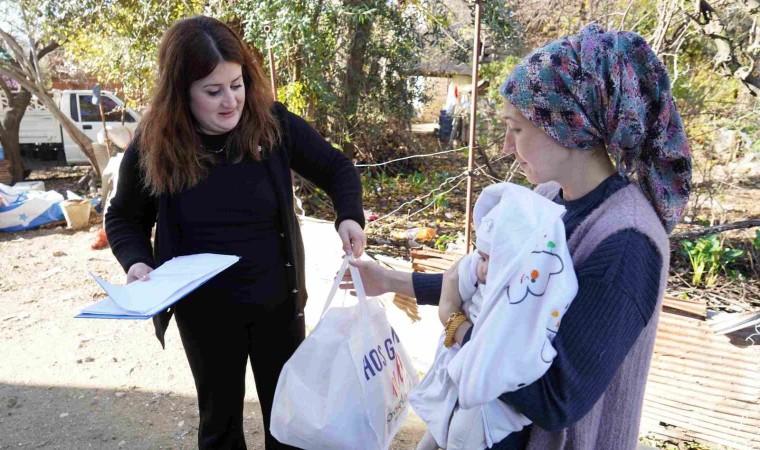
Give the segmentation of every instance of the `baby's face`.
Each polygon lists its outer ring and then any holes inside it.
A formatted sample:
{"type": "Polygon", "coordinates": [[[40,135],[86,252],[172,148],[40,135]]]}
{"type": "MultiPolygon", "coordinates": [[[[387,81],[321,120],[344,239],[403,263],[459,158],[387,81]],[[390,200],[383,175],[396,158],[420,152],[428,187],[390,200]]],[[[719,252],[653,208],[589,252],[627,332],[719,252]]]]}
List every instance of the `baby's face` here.
{"type": "Polygon", "coordinates": [[[479,256],[480,254],[480,259],[477,266],[476,272],[479,283],[486,283],[489,262],[490,256],[482,251],[478,250],[479,256]]]}

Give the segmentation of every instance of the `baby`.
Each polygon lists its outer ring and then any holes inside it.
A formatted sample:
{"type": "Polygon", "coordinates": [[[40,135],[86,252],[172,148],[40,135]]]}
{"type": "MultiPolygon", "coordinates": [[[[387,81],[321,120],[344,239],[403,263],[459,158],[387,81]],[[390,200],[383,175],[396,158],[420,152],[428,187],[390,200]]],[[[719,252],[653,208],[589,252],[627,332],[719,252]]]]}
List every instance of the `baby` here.
{"type": "Polygon", "coordinates": [[[498,398],[501,393],[513,391],[536,380],[545,373],[556,354],[551,342],[558,329],[561,318],[577,292],[577,284],[565,238],[562,216],[564,208],[525,188],[507,182],[486,187],[476,202],[473,215],[476,228],[476,250],[463,258],[458,265],[460,295],[463,301],[462,310],[473,324],[470,341],[463,346],[444,347],[442,336],[432,368],[410,396],[410,402],[417,413],[428,425],[428,430],[417,450],[487,448],[531,422],[498,398]]]}
{"type": "Polygon", "coordinates": [[[460,262],[458,267],[459,279],[459,291],[463,302],[462,309],[472,324],[476,323],[483,301],[483,288],[487,280],[488,267],[490,259],[493,224],[491,217],[484,217],[476,231],[476,251],[465,256],[460,262]]]}

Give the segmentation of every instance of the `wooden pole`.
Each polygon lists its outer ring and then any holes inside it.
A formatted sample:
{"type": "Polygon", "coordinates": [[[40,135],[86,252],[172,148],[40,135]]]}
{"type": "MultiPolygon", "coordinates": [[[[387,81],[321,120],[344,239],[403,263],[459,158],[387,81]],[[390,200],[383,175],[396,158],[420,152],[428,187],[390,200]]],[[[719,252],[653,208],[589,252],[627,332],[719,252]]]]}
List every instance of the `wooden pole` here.
{"type": "MultiPolygon", "coordinates": [[[[273,53],[271,47],[269,43],[269,39],[267,39],[268,43],[267,47],[269,64],[270,82],[274,101],[277,101],[277,82],[275,73],[275,63],[273,53]]],[[[264,27],[264,31],[269,35],[271,33],[271,29],[268,25],[264,27]]]]}
{"type": "Polygon", "coordinates": [[[473,196],[472,189],[473,182],[472,173],[474,165],[474,151],[476,143],[477,92],[480,51],[480,36],[482,5],[481,0],[476,0],[475,5],[475,26],[473,39],[472,62],[472,91],[470,101],[470,110],[468,162],[467,189],[466,214],[465,239],[465,243],[467,254],[472,250],[472,200],[473,196]]]}
{"type": "Polygon", "coordinates": [[[107,152],[109,157],[114,156],[111,151],[110,139],[108,134],[104,110],[102,102],[103,102],[103,97],[102,94],[98,102],[99,110],[101,118],[103,129],[106,146],[107,152]]]}
{"type": "Polygon", "coordinates": [[[271,48],[268,49],[269,64],[270,76],[270,80],[272,87],[272,91],[274,100],[277,101],[277,83],[275,73],[275,65],[273,54],[271,48]]]}

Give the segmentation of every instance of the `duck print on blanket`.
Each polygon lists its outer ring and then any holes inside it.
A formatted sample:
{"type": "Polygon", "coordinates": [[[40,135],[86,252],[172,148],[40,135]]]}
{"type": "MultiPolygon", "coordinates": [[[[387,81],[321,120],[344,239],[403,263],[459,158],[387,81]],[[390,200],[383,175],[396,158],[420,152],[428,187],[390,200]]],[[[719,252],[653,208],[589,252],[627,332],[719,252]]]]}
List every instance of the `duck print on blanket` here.
{"type": "Polygon", "coordinates": [[[550,280],[552,276],[564,272],[564,263],[560,257],[552,251],[556,245],[552,241],[548,241],[546,245],[546,250],[540,250],[532,251],[530,257],[530,261],[523,266],[528,269],[521,273],[517,284],[511,282],[506,288],[506,292],[510,304],[518,304],[526,300],[529,296],[540,297],[544,295],[550,280]]]}
{"type": "MultiPolygon", "coordinates": [[[[529,258],[529,262],[524,265],[525,269],[516,280],[505,287],[509,303],[515,305],[527,301],[540,301],[549,288],[552,276],[562,273],[565,269],[565,264],[561,257],[554,252],[556,244],[549,239],[542,249],[532,251],[529,258]]],[[[547,339],[544,343],[541,353],[541,359],[546,363],[551,363],[556,354],[551,342],[558,331],[562,317],[569,306],[569,301],[561,310],[557,309],[552,310],[546,321],[547,339]]]]}
{"type": "Polygon", "coordinates": [[[547,340],[544,342],[541,353],[541,359],[546,363],[551,363],[556,355],[556,351],[551,344],[559,329],[561,319],[569,306],[569,302],[563,309],[562,311],[556,310],[558,309],[553,310],[547,322],[546,331],[547,329],[547,340]]]}

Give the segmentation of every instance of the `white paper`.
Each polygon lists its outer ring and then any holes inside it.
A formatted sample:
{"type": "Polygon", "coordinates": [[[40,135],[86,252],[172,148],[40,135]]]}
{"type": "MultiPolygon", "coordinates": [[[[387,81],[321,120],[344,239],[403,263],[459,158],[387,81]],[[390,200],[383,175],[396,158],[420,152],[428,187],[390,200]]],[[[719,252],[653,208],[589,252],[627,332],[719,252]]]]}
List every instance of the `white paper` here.
{"type": "Polygon", "coordinates": [[[84,309],[78,317],[108,316],[108,318],[119,318],[119,316],[133,316],[137,318],[147,318],[167,308],[240,259],[238,256],[213,254],[197,254],[173,258],[150,273],[148,281],[138,281],[122,286],[114,285],[91,273],[90,274],[106,293],[109,297],[84,309]]]}

